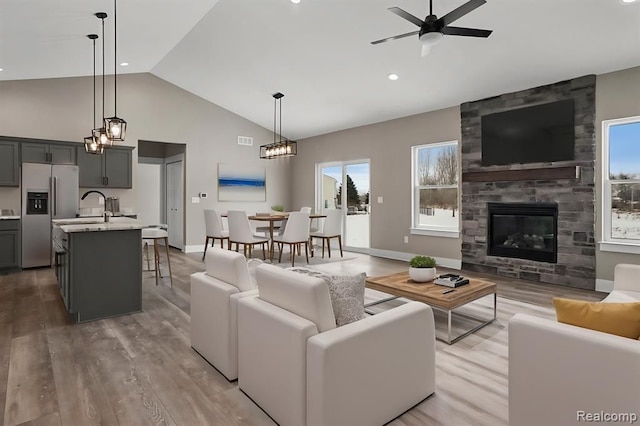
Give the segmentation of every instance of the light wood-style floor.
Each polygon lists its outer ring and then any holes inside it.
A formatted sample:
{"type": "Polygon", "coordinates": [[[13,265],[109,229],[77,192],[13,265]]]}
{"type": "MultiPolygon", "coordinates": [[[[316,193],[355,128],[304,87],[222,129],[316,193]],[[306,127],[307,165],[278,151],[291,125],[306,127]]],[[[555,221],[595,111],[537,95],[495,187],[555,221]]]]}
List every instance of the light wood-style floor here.
{"type": "MultiPolygon", "coordinates": [[[[0,425],[146,425],[270,425],[274,424],[258,407],[189,347],[189,274],[204,269],[199,254],[183,254],[173,249],[171,256],[174,275],[174,288],[169,288],[168,278],[156,288],[153,272],[144,272],[142,313],[77,325],[70,324],[66,317],[53,271],[48,268],[0,274],[0,425]]],[[[565,288],[540,285],[492,277],[499,288],[498,321],[451,346],[437,342],[437,390],[435,394],[391,423],[397,425],[507,425],[507,320],[518,311],[552,318],[551,297],[561,296],[600,301],[604,294],[565,288]]],[[[406,270],[406,263],[349,253],[351,260],[324,264],[316,267],[331,272],[366,272],[370,277],[406,270]]]]}

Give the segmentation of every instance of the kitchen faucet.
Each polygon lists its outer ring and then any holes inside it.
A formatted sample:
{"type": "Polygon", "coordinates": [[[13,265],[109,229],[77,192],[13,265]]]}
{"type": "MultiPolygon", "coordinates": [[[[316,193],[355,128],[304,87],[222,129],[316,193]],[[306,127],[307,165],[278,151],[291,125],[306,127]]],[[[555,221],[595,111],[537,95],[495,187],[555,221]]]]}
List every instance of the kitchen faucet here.
{"type": "Polygon", "coordinates": [[[102,192],[95,190],[91,190],[86,192],[81,196],[81,200],[84,200],[88,195],[92,193],[96,193],[102,196],[103,198],[104,203],[105,207],[104,214],[104,220],[105,222],[109,222],[109,216],[107,211],[106,210],[106,197],[102,192]]]}

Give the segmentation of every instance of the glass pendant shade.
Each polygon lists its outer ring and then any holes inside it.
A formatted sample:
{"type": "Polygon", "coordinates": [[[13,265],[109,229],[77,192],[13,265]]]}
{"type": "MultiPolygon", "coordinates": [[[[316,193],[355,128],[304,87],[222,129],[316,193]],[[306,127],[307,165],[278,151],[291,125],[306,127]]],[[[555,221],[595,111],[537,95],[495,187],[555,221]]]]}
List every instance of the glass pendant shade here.
{"type": "Polygon", "coordinates": [[[282,139],[282,113],[281,100],[285,95],[279,92],[273,95],[274,101],[274,142],[272,143],[260,146],[260,159],[271,159],[295,156],[297,155],[297,142],[286,139],[282,139]],[[280,106],[280,134],[278,137],[276,122],[277,124],[277,111],[278,103],[280,106]]]}
{"type": "Polygon", "coordinates": [[[109,139],[106,128],[102,127],[101,128],[97,128],[92,130],[92,133],[93,137],[97,142],[98,143],[103,146],[111,146],[113,142],[109,139]]]}
{"type": "Polygon", "coordinates": [[[104,150],[104,146],[97,141],[94,137],[93,135],[84,138],[85,151],[88,153],[94,154],[98,154],[98,155],[102,154],[104,150]]]}
{"type": "Polygon", "coordinates": [[[107,135],[110,141],[125,141],[127,122],[123,119],[116,116],[107,118],[104,119],[107,135]]]}
{"type": "Polygon", "coordinates": [[[297,155],[297,142],[295,141],[284,140],[279,142],[260,146],[260,158],[265,159],[272,159],[284,157],[289,157],[297,155]]]}

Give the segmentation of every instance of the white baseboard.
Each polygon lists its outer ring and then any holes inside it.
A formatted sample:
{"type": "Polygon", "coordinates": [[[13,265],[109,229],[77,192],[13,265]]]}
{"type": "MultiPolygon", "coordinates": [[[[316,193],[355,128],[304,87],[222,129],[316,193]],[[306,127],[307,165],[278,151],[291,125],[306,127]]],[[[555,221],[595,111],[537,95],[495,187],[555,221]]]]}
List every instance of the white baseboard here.
{"type": "Polygon", "coordinates": [[[202,253],[203,251],[204,245],[202,244],[198,245],[185,245],[183,251],[185,253],[195,253],[199,252],[202,253]]]}
{"type": "MultiPolygon", "coordinates": [[[[372,248],[370,251],[370,255],[373,256],[391,259],[395,260],[408,261],[416,254],[386,250],[372,248]]],[[[449,268],[459,270],[461,269],[461,259],[455,259],[439,257],[434,257],[438,265],[449,268]]]]}
{"type": "Polygon", "coordinates": [[[612,280],[596,279],[596,284],[595,289],[596,291],[610,293],[613,289],[614,284],[612,280]]]}

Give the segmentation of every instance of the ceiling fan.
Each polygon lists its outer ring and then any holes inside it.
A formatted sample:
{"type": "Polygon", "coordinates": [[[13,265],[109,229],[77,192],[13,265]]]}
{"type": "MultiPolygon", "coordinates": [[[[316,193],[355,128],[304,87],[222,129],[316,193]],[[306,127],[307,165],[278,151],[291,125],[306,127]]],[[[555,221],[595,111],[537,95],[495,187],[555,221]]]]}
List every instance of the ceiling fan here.
{"type": "Polygon", "coordinates": [[[408,37],[415,35],[419,35],[419,39],[422,44],[422,57],[429,53],[430,49],[441,41],[444,35],[451,35],[475,37],[487,38],[493,32],[491,30],[457,27],[450,26],[450,24],[484,4],[487,0],[471,0],[440,18],[433,14],[432,7],[432,0],[429,0],[429,14],[424,21],[398,7],[391,7],[388,10],[397,15],[420,27],[420,30],[370,42],[374,45],[397,39],[408,37]]]}

